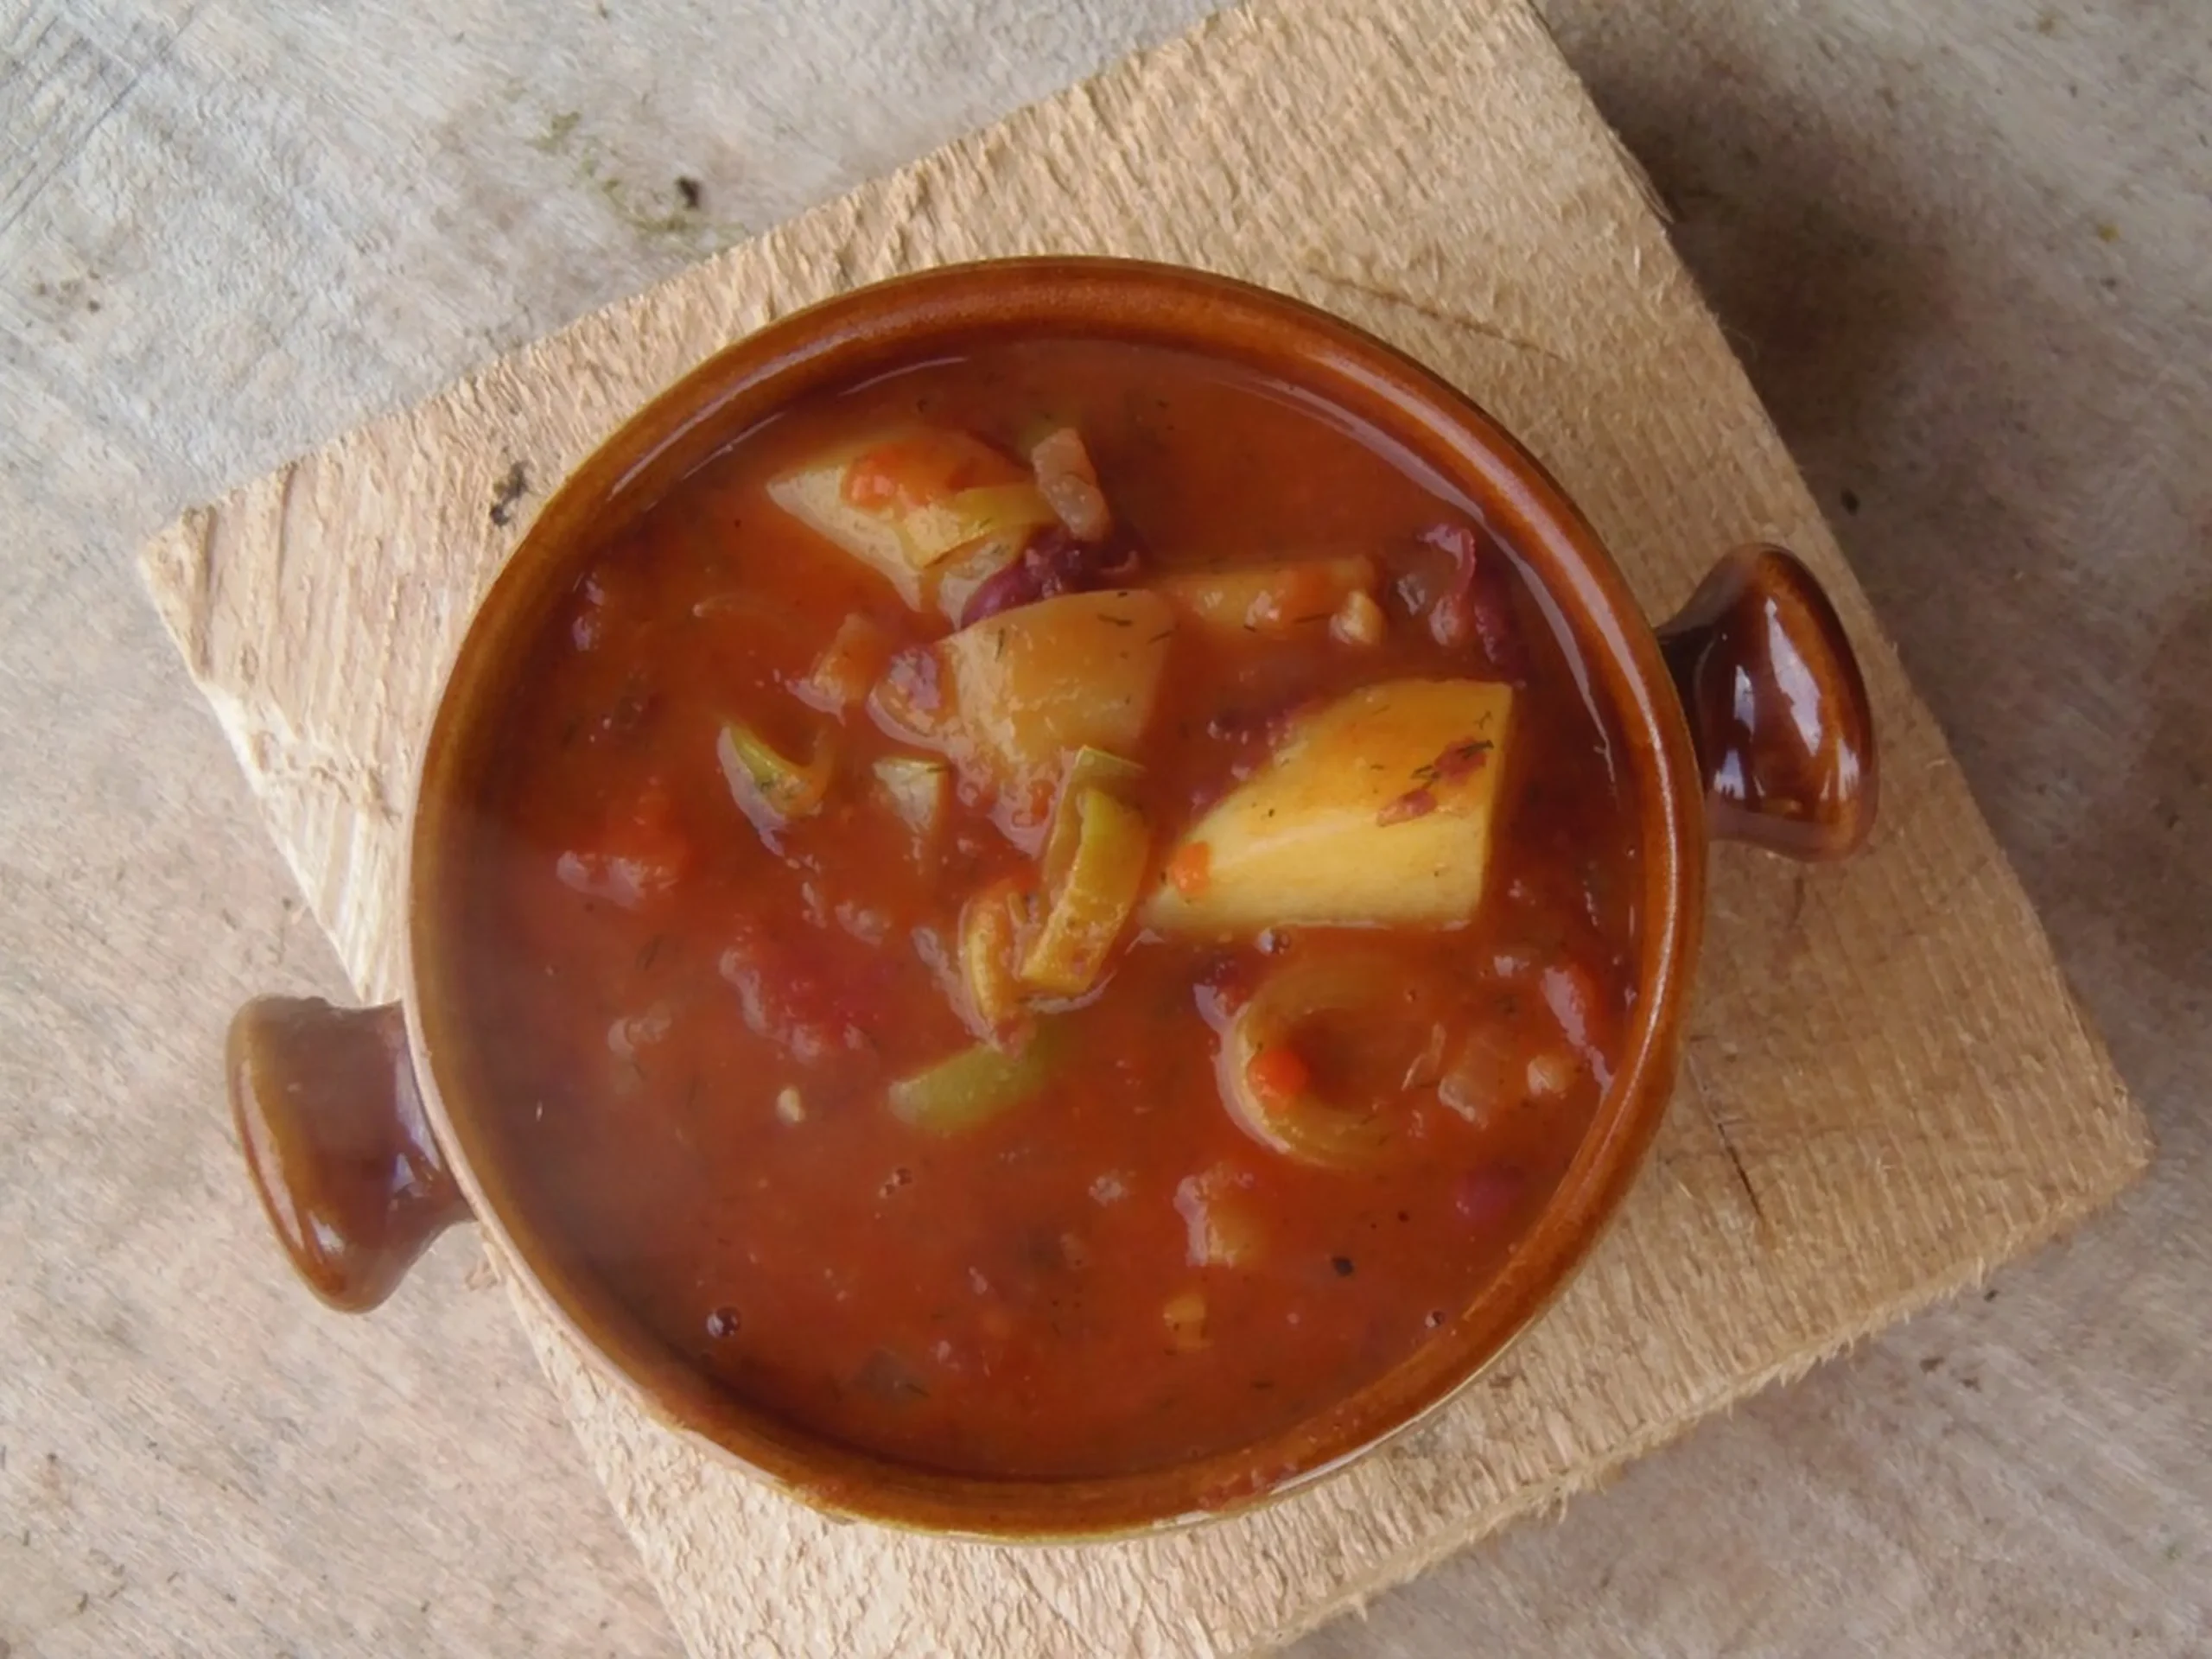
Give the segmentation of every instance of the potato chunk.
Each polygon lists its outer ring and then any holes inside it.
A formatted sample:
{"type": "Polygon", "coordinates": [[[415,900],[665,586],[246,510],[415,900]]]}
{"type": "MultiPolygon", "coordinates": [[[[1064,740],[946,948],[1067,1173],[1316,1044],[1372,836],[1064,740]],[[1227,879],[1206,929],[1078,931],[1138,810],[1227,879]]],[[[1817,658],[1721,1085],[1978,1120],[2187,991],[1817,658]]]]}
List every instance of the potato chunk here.
{"type": "Polygon", "coordinates": [[[1378,578],[1373,559],[1358,554],[1170,574],[1156,583],[1157,590],[1181,613],[1207,629],[1223,632],[1243,632],[1274,639],[1325,635],[1335,613],[1353,594],[1371,594],[1378,578]]]}
{"type": "Polygon", "coordinates": [[[1229,936],[1281,925],[1454,925],[1471,918],[1483,897],[1498,778],[1504,763],[1514,693],[1507,685],[1478,681],[1408,679],[1360,689],[1298,719],[1268,764],[1189,830],[1166,860],[1169,870],[1202,868],[1204,880],[1164,880],[1147,899],[1141,920],[1161,931],[1229,936]]]}
{"type": "Polygon", "coordinates": [[[907,427],[880,433],[824,453],[771,481],[767,493],[777,505],[891,581],[908,606],[921,609],[934,595],[936,567],[987,542],[1001,543],[1009,559],[1029,532],[1055,521],[1053,511],[1034,482],[1007,458],[966,433],[937,428],[907,427]]]}
{"type": "Polygon", "coordinates": [[[1040,826],[1065,756],[1087,747],[1125,755],[1136,753],[1152,715],[1175,621],[1166,602],[1146,590],[1126,589],[1066,594],[999,613],[927,647],[934,671],[920,673],[898,662],[877,690],[875,707],[887,722],[944,753],[967,779],[989,791],[1014,825],[1040,826]]]}

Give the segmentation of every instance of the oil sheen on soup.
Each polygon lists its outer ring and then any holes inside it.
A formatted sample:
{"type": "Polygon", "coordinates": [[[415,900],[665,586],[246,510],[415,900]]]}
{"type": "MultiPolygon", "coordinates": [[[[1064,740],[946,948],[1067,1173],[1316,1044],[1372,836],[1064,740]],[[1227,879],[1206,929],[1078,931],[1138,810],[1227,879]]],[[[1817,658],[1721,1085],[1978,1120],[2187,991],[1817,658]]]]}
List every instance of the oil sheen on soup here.
{"type": "Polygon", "coordinates": [[[1011,1478],[1129,1474],[1249,1445],[1329,1407],[1403,1360],[1494,1277],[1574,1154],[1607,1082],[1634,995],[1637,856],[1607,721],[1512,552],[1370,431],[1293,390],[1173,353],[1072,340],[989,349],[816,401],[743,435],[583,565],[508,701],[466,849],[465,1014],[520,1202],[667,1344],[753,1405],[847,1446],[917,1466],[1011,1478]]]}

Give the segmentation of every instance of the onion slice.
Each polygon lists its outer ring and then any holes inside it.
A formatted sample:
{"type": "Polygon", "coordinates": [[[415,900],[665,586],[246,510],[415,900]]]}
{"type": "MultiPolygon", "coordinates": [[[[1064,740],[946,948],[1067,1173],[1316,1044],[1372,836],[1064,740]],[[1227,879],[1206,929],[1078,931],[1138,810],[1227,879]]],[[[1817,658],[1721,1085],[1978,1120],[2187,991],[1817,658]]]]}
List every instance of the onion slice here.
{"type": "Polygon", "coordinates": [[[1374,1031],[1405,1023],[1415,1050],[1433,1027],[1434,996],[1426,987],[1408,982],[1404,967],[1381,953],[1361,950],[1293,958],[1269,976],[1226,1023],[1217,1053],[1217,1081],[1224,1103],[1241,1127],[1268,1148],[1302,1162],[1332,1168],[1357,1168],[1381,1162],[1398,1147],[1403,1125],[1404,1062],[1382,1070],[1375,1097],[1363,1103],[1332,1100],[1316,1086],[1302,1058],[1287,1065],[1277,1061],[1297,1054],[1298,1033],[1324,1015],[1350,1016],[1374,1031]]]}

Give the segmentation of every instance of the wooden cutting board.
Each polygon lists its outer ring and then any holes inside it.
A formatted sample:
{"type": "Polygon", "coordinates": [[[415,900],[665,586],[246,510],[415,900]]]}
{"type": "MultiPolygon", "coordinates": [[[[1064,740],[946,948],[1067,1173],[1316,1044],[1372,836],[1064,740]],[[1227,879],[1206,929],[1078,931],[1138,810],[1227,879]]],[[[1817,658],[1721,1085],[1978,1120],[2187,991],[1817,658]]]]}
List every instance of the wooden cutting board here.
{"type": "Polygon", "coordinates": [[[1827,582],[1862,655],[1885,744],[1884,822],[1868,855],[1815,873],[1732,849],[1716,852],[1706,953],[1676,1103],[1622,1219],[1555,1310],[1477,1388],[1389,1450],[1265,1512],[1182,1535],[1061,1549],[963,1546],[825,1521],[726,1468],[600,1385],[518,1285],[515,1303],[554,1386],[692,1651],[701,1655],[1219,1654],[1274,1645],[1520,1516],[1552,1505],[1713,1412],[1948,1293],[2088,1214],[2144,1168],[2147,1132],[2065,989],[2036,920],[1727,346],[1669,246],[1657,204],[1522,0],[1273,0],[1240,10],[505,359],[424,404],[354,433],[171,526],[144,554],[154,599],[246,767],[272,831],[365,997],[388,998],[399,982],[402,830],[418,745],[468,614],[549,486],[643,400],[704,355],[773,317],[841,289],[931,263],[1023,251],[1107,251],[1203,264],[1309,298],[1398,343],[1464,387],[1522,434],[1586,508],[1655,615],[1671,609],[1722,547],[1753,537],[1794,545],[1827,582]]]}

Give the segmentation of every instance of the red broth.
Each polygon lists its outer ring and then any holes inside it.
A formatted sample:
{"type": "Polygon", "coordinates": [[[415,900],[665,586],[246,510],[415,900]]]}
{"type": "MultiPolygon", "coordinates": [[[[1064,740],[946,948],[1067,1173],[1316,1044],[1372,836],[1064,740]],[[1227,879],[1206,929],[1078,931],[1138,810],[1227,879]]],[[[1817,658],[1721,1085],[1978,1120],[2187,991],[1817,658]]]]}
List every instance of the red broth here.
{"type": "MultiPolygon", "coordinates": [[[[508,702],[466,855],[465,1011],[520,1201],[670,1344],[746,1400],[840,1443],[934,1469],[1006,1477],[1103,1476],[1160,1467],[1249,1443],[1326,1408],[1403,1359],[1494,1277],[1578,1148],[1605,1086],[1633,1001],[1637,852],[1606,718],[1512,553],[1373,434],[1290,389],[1150,348],[1066,340],[929,365],[806,406],[739,438],[585,567],[508,702]],[[1102,673],[1151,664],[1137,715],[1085,681],[1056,719],[1111,727],[1124,762],[1095,793],[1067,786],[1065,756],[1018,776],[975,747],[1004,711],[969,702],[1062,587],[1118,639],[1102,673]],[[1040,457],[1055,504],[1101,540],[1081,543],[1053,519],[995,530],[957,594],[935,564],[899,587],[772,497],[771,486],[829,453],[838,508],[895,515],[984,487],[1000,518],[1035,517],[1028,454],[1042,435],[1066,429],[1040,457]],[[1208,817],[1319,742],[1319,712],[1441,681],[1446,704],[1510,712],[1448,732],[1376,807],[1335,799],[1378,747],[1255,806],[1241,834],[1309,810],[1297,848],[1262,856],[1208,817]],[[1098,842],[1075,903],[1039,869],[1055,810],[1098,842]],[[1470,847],[1478,821],[1488,831],[1487,874],[1445,915],[1408,914],[1467,887],[1458,858],[1402,859],[1417,835],[1470,847]],[[1041,933],[1063,922],[1084,944],[1031,983],[1041,933]],[[1262,591],[1205,584],[1267,564],[1262,591]]],[[[1031,655],[1057,690],[1092,662],[1052,635],[1031,655]]]]}

